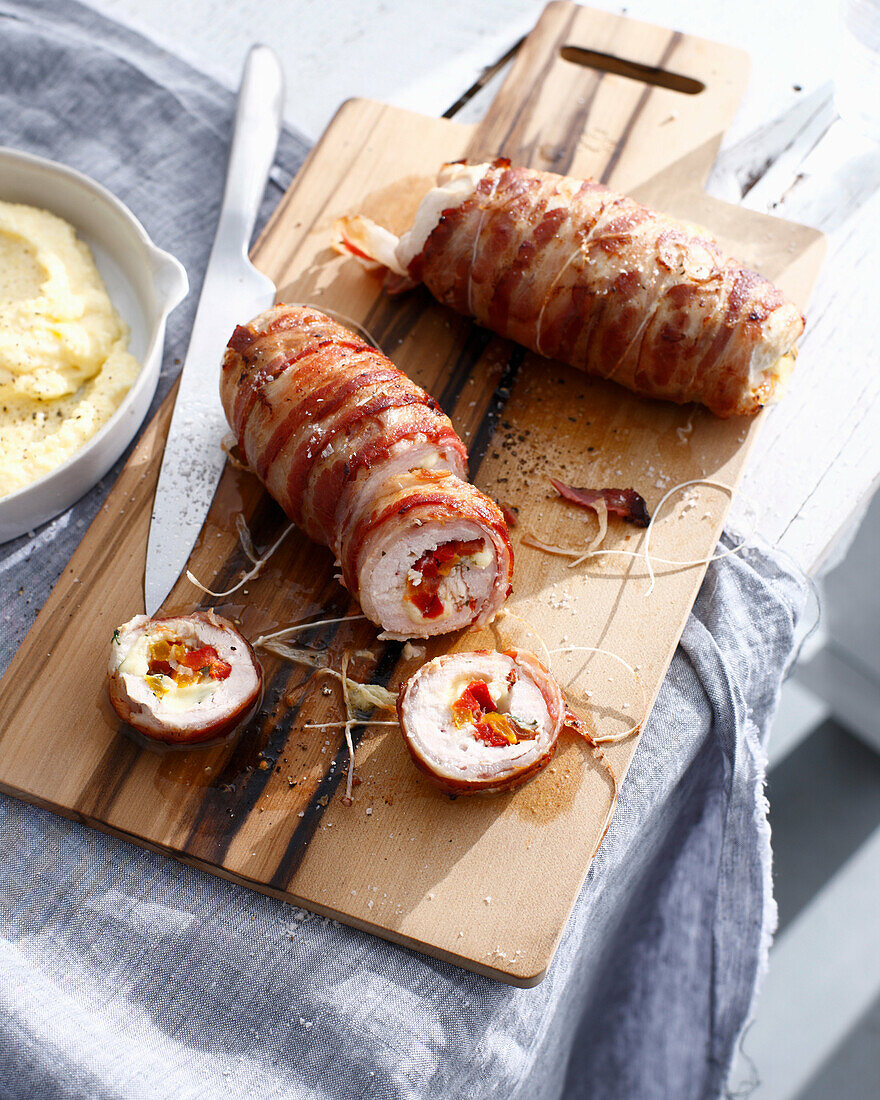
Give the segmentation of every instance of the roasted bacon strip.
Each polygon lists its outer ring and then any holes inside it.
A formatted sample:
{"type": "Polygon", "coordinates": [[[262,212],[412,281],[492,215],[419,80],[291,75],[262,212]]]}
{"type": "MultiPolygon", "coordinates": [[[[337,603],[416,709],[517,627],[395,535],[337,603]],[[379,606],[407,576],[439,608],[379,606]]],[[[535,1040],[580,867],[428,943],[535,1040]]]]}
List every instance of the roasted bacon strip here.
{"type": "Polygon", "coordinates": [[[598,511],[602,501],[607,513],[616,516],[637,527],[647,527],[651,521],[645,501],[634,489],[625,489],[607,488],[603,489],[575,488],[551,477],[550,482],[562,497],[571,502],[598,511]]]}
{"type": "Polygon", "coordinates": [[[452,794],[513,790],[535,776],[550,762],[569,714],[560,685],[535,656],[528,651],[512,649],[502,653],[490,651],[459,652],[443,655],[421,666],[415,674],[401,685],[397,706],[401,732],[416,766],[437,786],[452,794]]]}
{"type": "Polygon", "coordinates": [[[597,183],[511,165],[505,158],[490,164],[447,164],[441,169],[436,186],[425,197],[411,229],[398,240],[365,218],[341,219],[336,246],[389,267],[389,290],[423,282],[438,300],[538,353],[617,382],[637,393],[681,403],[699,401],[721,417],[752,413],[779,398],[794,361],[794,346],[805,324],[798,310],[767,280],[725,255],[718,243],[701,229],[652,210],[597,183]]]}
{"type": "Polygon", "coordinates": [[[509,594],[513,552],[500,508],[466,480],[466,451],[448,419],[426,392],[397,370],[386,356],[322,313],[307,307],[278,305],[233,332],[223,363],[220,391],[224,409],[248,463],[291,519],[314,540],[330,547],[341,565],[343,582],[360,602],[365,614],[392,638],[425,637],[491,621],[509,594]],[[441,559],[429,599],[419,592],[431,554],[441,559]]]}

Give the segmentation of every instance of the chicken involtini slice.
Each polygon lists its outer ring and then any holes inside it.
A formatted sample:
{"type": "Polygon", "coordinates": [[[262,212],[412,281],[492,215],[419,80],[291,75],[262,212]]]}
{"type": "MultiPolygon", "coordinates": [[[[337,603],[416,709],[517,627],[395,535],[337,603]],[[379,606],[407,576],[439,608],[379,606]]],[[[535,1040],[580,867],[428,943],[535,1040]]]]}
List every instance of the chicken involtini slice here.
{"type": "Polygon", "coordinates": [[[230,622],[210,611],[183,616],[153,619],[141,614],[114,630],[109,663],[109,697],[119,717],[148,738],[167,743],[195,743],[216,739],[231,733],[251,717],[262,700],[263,672],[249,643],[230,622]]]}
{"type": "Polygon", "coordinates": [[[532,652],[512,649],[503,652],[479,651],[445,654],[426,663],[400,688],[397,705],[400,728],[414,762],[434,784],[451,794],[512,790],[535,776],[550,762],[566,720],[566,703],[561,687],[532,652]]]}

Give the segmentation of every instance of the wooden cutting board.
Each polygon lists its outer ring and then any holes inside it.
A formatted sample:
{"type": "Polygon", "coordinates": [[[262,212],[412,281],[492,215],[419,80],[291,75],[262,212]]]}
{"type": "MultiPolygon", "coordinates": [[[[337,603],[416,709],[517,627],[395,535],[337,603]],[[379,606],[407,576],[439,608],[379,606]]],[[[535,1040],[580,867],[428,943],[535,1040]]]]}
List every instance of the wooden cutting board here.
{"type": "MultiPolygon", "coordinates": [[[[364,212],[400,230],[443,160],[507,154],[513,161],[577,175],[591,174],[643,200],[711,227],[732,250],[780,284],[803,306],[823,251],[819,233],[711,200],[700,190],[746,84],[748,59],[738,50],[566,3],[553,3],[530,34],[484,123],[473,128],[361,100],[345,103],[284,198],[255,250],[255,262],[277,283],[280,299],[321,305],[362,323],[397,363],[437,397],[470,447],[472,476],[479,486],[517,511],[515,595],[494,631],[445,639],[428,647],[429,656],[446,648],[514,642],[538,650],[575,644],[607,649],[638,668],[641,686],[612,658],[586,653],[558,653],[553,666],[595,731],[620,731],[640,720],[662,682],[705,569],[658,565],[651,595],[644,561],[616,554],[578,566],[521,543],[527,533],[568,545],[585,545],[596,531],[596,520],[562,503],[548,487],[550,474],[581,486],[636,486],[653,510],[668,487],[700,477],[735,485],[761,420],[723,422],[698,409],[646,401],[511,346],[435,304],[423,290],[388,300],[376,280],[329,248],[333,222],[342,214],[364,212]]],[[[340,730],[303,728],[341,715],[332,680],[272,658],[265,660],[267,691],[260,716],[231,744],[193,751],[150,752],[121,728],[105,697],[105,670],[113,628],[143,609],[143,569],[152,498],[172,402],[168,399],[147,430],[3,679],[0,701],[0,789],[256,889],[479,972],[522,986],[541,980],[582,884],[612,800],[610,773],[585,744],[565,735],[553,765],[522,791],[490,798],[450,799],[433,789],[410,763],[396,728],[360,727],[354,805],[341,803],[347,755],[340,730]]],[[[252,637],[282,624],[358,612],[336,580],[330,553],[293,532],[257,579],[228,599],[212,600],[183,578],[168,598],[167,611],[215,605],[252,637]]],[[[210,588],[226,589],[248,565],[235,534],[235,515],[243,512],[259,549],[283,531],[284,517],[249,474],[229,467],[189,566],[210,588]]],[[[651,547],[659,558],[688,561],[711,555],[724,520],[729,494],[699,485],[674,497],[654,527],[651,547]]],[[[393,686],[420,661],[404,660],[398,643],[380,643],[371,624],[357,620],[312,631],[298,639],[338,669],[345,648],[370,651],[353,666],[356,677],[393,686]]],[[[613,522],[605,546],[636,552],[645,534],[613,522]]],[[[621,781],[638,742],[636,737],[607,748],[607,759],[621,781]]]]}

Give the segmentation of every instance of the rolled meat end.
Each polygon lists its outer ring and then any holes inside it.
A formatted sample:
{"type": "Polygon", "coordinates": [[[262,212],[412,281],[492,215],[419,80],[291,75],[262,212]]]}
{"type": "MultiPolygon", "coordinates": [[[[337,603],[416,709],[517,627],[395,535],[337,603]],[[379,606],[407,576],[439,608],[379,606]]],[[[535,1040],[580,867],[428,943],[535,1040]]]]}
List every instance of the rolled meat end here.
{"type": "Polygon", "coordinates": [[[160,742],[190,744],[214,740],[229,735],[250,718],[261,702],[263,681],[262,670],[249,643],[230,622],[210,611],[183,616],[153,619],[141,614],[114,630],[108,671],[110,700],[119,717],[147,737],[160,742]]]}
{"type": "Polygon", "coordinates": [[[362,609],[369,618],[382,624],[386,638],[427,637],[493,621],[510,592],[513,558],[506,524],[500,508],[472,485],[444,472],[417,470],[387,482],[345,541],[341,558],[347,587],[358,592],[362,609]]]}
{"type": "Polygon", "coordinates": [[[532,350],[623,385],[636,393],[677,402],[700,402],[722,417],[752,413],[780,398],[794,364],[794,345],[804,329],[804,318],[773,284],[728,256],[706,231],[648,208],[597,183],[517,166],[501,158],[488,165],[445,164],[435,187],[427,194],[409,231],[391,249],[384,230],[381,248],[371,251],[374,233],[367,219],[343,219],[339,229],[340,246],[364,255],[379,250],[397,288],[422,281],[439,301],[532,350]]]}
{"type": "Polygon", "coordinates": [[[566,704],[560,685],[533,654],[528,651],[511,649],[504,652],[480,651],[445,654],[426,663],[400,687],[397,706],[400,729],[415,764],[436,785],[447,792],[457,794],[511,790],[533,778],[550,762],[566,720],[566,704]]]}
{"type": "Polygon", "coordinates": [[[384,355],[323,314],[306,307],[279,305],[235,330],[224,358],[220,389],[224,409],[248,463],[293,521],[315,540],[330,547],[340,564],[344,583],[361,603],[364,613],[392,638],[424,637],[491,620],[510,591],[512,552],[503,515],[495,504],[466,481],[466,449],[433,398],[399,371],[384,355]]]}

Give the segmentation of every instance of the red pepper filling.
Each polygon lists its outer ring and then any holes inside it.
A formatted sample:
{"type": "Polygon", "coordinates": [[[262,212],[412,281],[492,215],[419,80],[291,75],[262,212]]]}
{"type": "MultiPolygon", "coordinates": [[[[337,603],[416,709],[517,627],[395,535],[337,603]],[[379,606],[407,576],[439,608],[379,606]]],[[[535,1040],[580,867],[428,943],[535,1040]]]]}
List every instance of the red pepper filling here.
{"type": "Polygon", "coordinates": [[[179,687],[182,683],[192,682],[196,677],[206,676],[214,680],[224,680],[231,674],[232,666],[221,658],[213,646],[206,645],[194,650],[188,650],[180,643],[171,644],[161,639],[151,647],[154,654],[149,663],[148,673],[152,675],[161,674],[173,679],[179,687]],[[181,673],[181,666],[196,675],[190,676],[181,673]],[[171,658],[178,664],[176,670],[167,658],[171,658]]]}
{"type": "Polygon", "coordinates": [[[207,645],[195,650],[189,651],[183,659],[182,663],[188,668],[207,674],[211,679],[224,680],[230,675],[232,667],[229,663],[221,659],[214,647],[207,645]]]}
{"type": "Polygon", "coordinates": [[[507,718],[498,712],[485,681],[478,680],[470,682],[452,708],[453,720],[457,728],[469,723],[473,723],[476,738],[491,746],[500,747],[518,743],[518,738],[507,718]]]}
{"type": "Polygon", "coordinates": [[[355,245],[351,241],[344,237],[341,242],[348,251],[356,256],[372,263],[376,263],[377,262],[373,256],[371,256],[355,245]]]}
{"type": "Polygon", "coordinates": [[[470,541],[454,540],[427,551],[416,561],[411,568],[421,576],[421,583],[415,584],[410,577],[407,581],[407,597],[421,613],[424,619],[433,619],[439,617],[445,609],[438,595],[441,582],[463,558],[477,553],[483,549],[483,539],[475,539],[470,541]]]}

